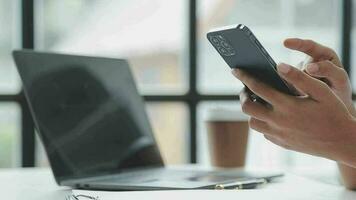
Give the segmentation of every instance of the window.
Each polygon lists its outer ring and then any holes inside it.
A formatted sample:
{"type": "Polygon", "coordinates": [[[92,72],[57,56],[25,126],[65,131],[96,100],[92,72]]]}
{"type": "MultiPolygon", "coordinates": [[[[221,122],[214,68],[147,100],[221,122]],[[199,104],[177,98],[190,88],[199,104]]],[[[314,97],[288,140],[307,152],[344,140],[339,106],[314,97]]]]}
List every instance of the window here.
{"type": "Polygon", "coordinates": [[[0,26],[3,27],[0,31],[0,74],[1,72],[0,81],[0,93],[5,94],[14,94],[20,92],[20,83],[18,75],[11,56],[11,50],[20,46],[20,28],[19,24],[20,20],[19,9],[19,1],[12,1],[0,0],[0,26]]]}
{"type": "Polygon", "coordinates": [[[189,162],[188,157],[189,154],[187,146],[188,136],[188,114],[186,105],[181,103],[169,103],[156,102],[152,103],[148,103],[147,108],[148,114],[151,120],[151,123],[155,137],[162,154],[164,162],[168,164],[180,164],[189,162]]]}
{"type": "Polygon", "coordinates": [[[20,166],[21,157],[20,153],[20,149],[21,143],[20,136],[20,109],[17,103],[1,103],[0,106],[0,167],[16,167],[20,166]]]}
{"type": "Polygon", "coordinates": [[[82,0],[77,1],[65,0],[43,1],[38,0],[36,4],[36,49],[57,51],[61,52],[127,58],[130,62],[142,94],[181,94],[187,91],[187,70],[184,64],[186,57],[185,49],[186,15],[186,0],[172,1],[156,0],[108,1],[94,0],[90,1],[82,0]]]}
{"type": "MultiPolygon", "coordinates": [[[[282,40],[287,37],[295,37],[310,38],[336,49],[345,64],[350,63],[351,22],[352,0],[272,0],[268,1],[250,0],[177,0],[172,1],[158,0],[76,0],[20,0],[10,1],[0,0],[0,26],[7,27],[0,30],[0,167],[18,166],[22,159],[22,166],[33,166],[35,158],[38,166],[48,165],[41,144],[35,140],[32,120],[22,94],[20,82],[11,57],[11,50],[20,47],[69,53],[127,58],[130,62],[141,93],[147,102],[146,106],[153,130],[162,151],[166,163],[171,164],[190,162],[208,163],[203,122],[204,113],[211,108],[217,106],[238,108],[237,94],[242,87],[241,83],[231,76],[229,69],[207,42],[205,35],[210,28],[229,24],[242,23],[249,26],[277,62],[283,61],[296,65],[298,61],[303,60],[303,55],[285,49],[282,45],[282,40]],[[23,154],[21,159],[20,155],[21,149],[23,154]]],[[[248,153],[265,152],[249,158],[248,165],[280,166],[308,165],[329,163],[323,160],[283,150],[267,142],[257,133],[252,133],[248,153]]],[[[344,65],[348,70],[350,65],[344,65]]]]}
{"type": "Polygon", "coordinates": [[[10,102],[16,98],[14,98],[15,94],[19,93],[20,89],[20,84],[16,69],[12,60],[11,54],[11,50],[18,47],[20,42],[19,12],[19,1],[12,1],[0,0],[0,27],[2,27],[0,30],[0,167],[16,167],[20,166],[20,148],[17,148],[21,145],[20,134],[21,131],[20,120],[21,113],[17,102],[10,102]]]}

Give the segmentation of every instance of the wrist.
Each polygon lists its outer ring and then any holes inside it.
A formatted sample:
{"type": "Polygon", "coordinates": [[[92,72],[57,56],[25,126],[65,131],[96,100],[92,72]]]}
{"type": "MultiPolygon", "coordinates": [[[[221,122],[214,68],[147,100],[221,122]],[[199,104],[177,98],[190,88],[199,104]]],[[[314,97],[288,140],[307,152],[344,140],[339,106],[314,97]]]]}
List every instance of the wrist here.
{"type": "Polygon", "coordinates": [[[342,180],[342,182],[346,188],[353,190],[355,190],[356,188],[356,168],[351,167],[343,164],[342,163],[338,163],[338,168],[339,166],[340,173],[342,180]]]}
{"type": "Polygon", "coordinates": [[[356,110],[353,108],[353,114],[350,113],[350,117],[344,125],[345,126],[341,129],[345,131],[344,134],[346,136],[344,140],[340,141],[339,145],[340,147],[338,153],[338,155],[334,155],[337,157],[336,161],[340,164],[346,165],[350,167],[356,168],[356,118],[354,114],[356,114],[356,110]]]}

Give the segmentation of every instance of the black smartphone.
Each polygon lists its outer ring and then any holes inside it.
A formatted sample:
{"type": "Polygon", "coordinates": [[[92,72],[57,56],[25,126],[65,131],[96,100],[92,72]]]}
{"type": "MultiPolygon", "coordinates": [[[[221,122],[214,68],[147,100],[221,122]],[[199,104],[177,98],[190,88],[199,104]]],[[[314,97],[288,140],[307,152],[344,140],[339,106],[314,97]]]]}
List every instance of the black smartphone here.
{"type": "MultiPolygon", "coordinates": [[[[248,27],[242,24],[229,26],[220,28],[207,32],[207,38],[229,66],[231,68],[238,68],[247,72],[259,80],[284,93],[292,95],[297,95],[297,91],[281,78],[277,72],[276,63],[257,39],[248,27]]],[[[262,100],[252,93],[251,97],[255,100],[261,101],[262,100]]]]}

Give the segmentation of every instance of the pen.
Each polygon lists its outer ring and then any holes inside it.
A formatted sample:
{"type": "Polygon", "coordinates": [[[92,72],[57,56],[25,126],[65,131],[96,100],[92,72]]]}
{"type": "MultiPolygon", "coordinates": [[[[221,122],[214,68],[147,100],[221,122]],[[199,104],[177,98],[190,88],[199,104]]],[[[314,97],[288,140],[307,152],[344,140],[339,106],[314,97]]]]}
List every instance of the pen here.
{"type": "Polygon", "coordinates": [[[233,189],[238,189],[236,190],[243,189],[253,189],[260,185],[266,184],[267,182],[266,180],[261,178],[261,179],[244,180],[240,181],[231,182],[219,184],[218,183],[215,187],[216,190],[233,189]]]}

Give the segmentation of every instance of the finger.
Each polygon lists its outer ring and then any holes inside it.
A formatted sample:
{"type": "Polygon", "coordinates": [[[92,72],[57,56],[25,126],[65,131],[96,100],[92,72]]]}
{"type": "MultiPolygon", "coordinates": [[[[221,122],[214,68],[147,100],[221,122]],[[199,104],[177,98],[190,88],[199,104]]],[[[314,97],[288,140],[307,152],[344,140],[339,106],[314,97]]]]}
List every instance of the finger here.
{"type": "Polygon", "coordinates": [[[261,120],[265,120],[266,121],[271,119],[272,117],[271,118],[272,111],[268,108],[257,102],[253,102],[249,97],[249,95],[248,93],[244,91],[245,92],[240,93],[240,99],[242,110],[245,113],[250,116],[261,120]]]}
{"type": "Polygon", "coordinates": [[[311,40],[305,40],[297,38],[289,38],[291,39],[286,39],[284,42],[285,47],[289,48],[290,49],[300,51],[312,57],[313,57],[314,61],[326,60],[335,61],[339,63],[340,63],[339,59],[336,53],[331,49],[330,48],[315,42],[311,40]]]}
{"type": "Polygon", "coordinates": [[[327,84],[321,81],[310,76],[306,73],[299,70],[289,65],[282,63],[277,66],[277,69],[282,78],[291,84],[299,90],[306,94],[310,97],[315,100],[323,100],[330,95],[330,90],[327,84]]]}
{"type": "Polygon", "coordinates": [[[345,85],[350,83],[349,82],[348,76],[345,70],[339,67],[338,67],[330,61],[320,61],[322,62],[312,63],[308,64],[306,70],[307,73],[314,77],[327,79],[328,83],[331,84],[331,87],[338,88],[344,88],[345,85]]]}
{"type": "Polygon", "coordinates": [[[262,82],[253,77],[246,72],[243,71],[239,69],[235,69],[231,71],[234,75],[236,77],[246,85],[252,92],[260,97],[272,105],[276,105],[285,102],[287,98],[287,95],[283,94],[262,82]]]}
{"type": "Polygon", "coordinates": [[[258,132],[269,135],[270,133],[271,135],[271,128],[268,124],[268,123],[258,119],[251,117],[249,121],[249,125],[251,129],[256,130],[258,132]]]}

